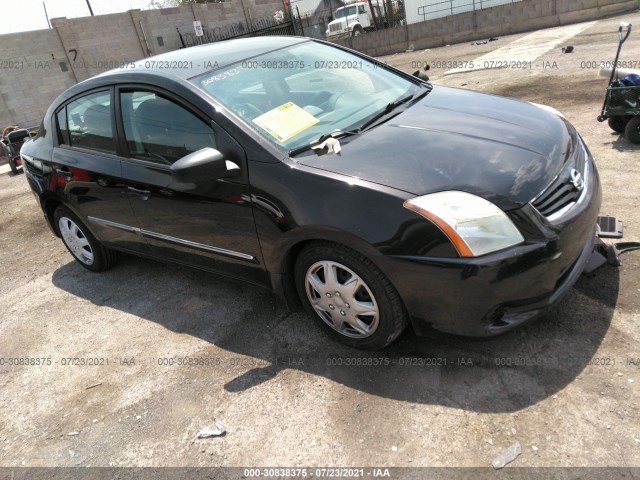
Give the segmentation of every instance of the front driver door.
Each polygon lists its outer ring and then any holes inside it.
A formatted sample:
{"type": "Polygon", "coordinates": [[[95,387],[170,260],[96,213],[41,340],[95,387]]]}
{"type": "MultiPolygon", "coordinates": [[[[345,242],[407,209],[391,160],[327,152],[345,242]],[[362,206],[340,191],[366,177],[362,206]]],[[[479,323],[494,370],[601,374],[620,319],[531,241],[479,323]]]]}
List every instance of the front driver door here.
{"type": "Polygon", "coordinates": [[[251,281],[263,285],[267,284],[267,274],[264,268],[250,201],[246,158],[242,147],[222,129],[215,129],[194,109],[185,105],[168,93],[138,88],[121,88],[118,92],[123,135],[130,157],[122,161],[122,169],[130,201],[142,234],[151,245],[156,255],[165,259],[251,281]],[[237,163],[243,173],[238,177],[224,180],[207,178],[193,184],[179,183],[171,176],[170,165],[190,153],[206,147],[218,148],[228,160],[237,163]]]}

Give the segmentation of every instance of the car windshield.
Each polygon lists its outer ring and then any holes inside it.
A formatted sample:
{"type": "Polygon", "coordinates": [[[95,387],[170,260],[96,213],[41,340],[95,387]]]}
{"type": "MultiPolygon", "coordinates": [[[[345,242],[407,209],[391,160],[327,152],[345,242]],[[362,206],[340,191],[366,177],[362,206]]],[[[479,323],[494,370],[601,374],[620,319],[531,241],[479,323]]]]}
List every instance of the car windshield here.
{"type": "Polygon", "coordinates": [[[350,7],[343,8],[337,10],[335,16],[336,19],[356,14],[356,6],[352,6],[350,7]]]}
{"type": "Polygon", "coordinates": [[[289,151],[295,150],[335,130],[347,131],[359,127],[385,109],[389,104],[421,90],[420,85],[363,58],[334,47],[312,41],[306,41],[228,65],[191,79],[192,82],[246,121],[249,126],[269,141],[289,151]]]}

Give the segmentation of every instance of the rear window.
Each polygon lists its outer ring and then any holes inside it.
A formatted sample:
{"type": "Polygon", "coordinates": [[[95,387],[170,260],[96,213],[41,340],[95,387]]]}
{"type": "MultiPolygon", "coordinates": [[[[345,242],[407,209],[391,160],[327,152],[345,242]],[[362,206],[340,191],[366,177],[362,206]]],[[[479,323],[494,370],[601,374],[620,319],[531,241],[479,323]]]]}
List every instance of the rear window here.
{"type": "Polygon", "coordinates": [[[116,153],[115,145],[112,127],[111,102],[111,95],[109,91],[91,93],[68,103],[56,116],[58,127],[58,135],[59,143],[73,147],[82,148],[108,153],[116,153]]]}

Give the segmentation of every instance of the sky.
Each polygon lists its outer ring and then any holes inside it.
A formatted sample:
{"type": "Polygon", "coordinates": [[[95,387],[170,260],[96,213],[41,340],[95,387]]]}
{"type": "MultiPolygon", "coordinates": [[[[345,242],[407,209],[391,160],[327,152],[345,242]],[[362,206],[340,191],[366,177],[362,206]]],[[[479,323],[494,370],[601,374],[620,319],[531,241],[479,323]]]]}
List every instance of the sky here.
{"type": "MultiPolygon", "coordinates": [[[[10,33],[48,28],[43,5],[43,0],[0,0],[0,34],[10,33]]],[[[86,0],[44,0],[49,18],[64,17],[70,18],[90,15],[86,0]]],[[[138,8],[143,9],[149,9],[150,0],[88,0],[95,15],[120,12],[138,8]]]]}

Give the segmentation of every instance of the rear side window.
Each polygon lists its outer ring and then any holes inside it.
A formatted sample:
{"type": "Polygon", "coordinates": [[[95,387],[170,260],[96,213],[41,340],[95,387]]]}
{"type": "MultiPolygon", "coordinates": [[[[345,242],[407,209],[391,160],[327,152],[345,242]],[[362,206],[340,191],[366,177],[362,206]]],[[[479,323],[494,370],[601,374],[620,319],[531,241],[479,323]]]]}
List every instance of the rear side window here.
{"type": "Polygon", "coordinates": [[[68,103],[57,115],[59,138],[60,143],[74,147],[84,148],[112,154],[116,153],[114,138],[112,128],[111,103],[111,96],[109,90],[90,94],[68,103]]]}
{"type": "Polygon", "coordinates": [[[205,122],[182,106],[164,97],[148,91],[125,91],[120,94],[122,117],[127,146],[131,157],[166,165],[170,165],[179,159],[189,154],[206,147],[216,148],[216,143],[213,129],[205,122]]]}

